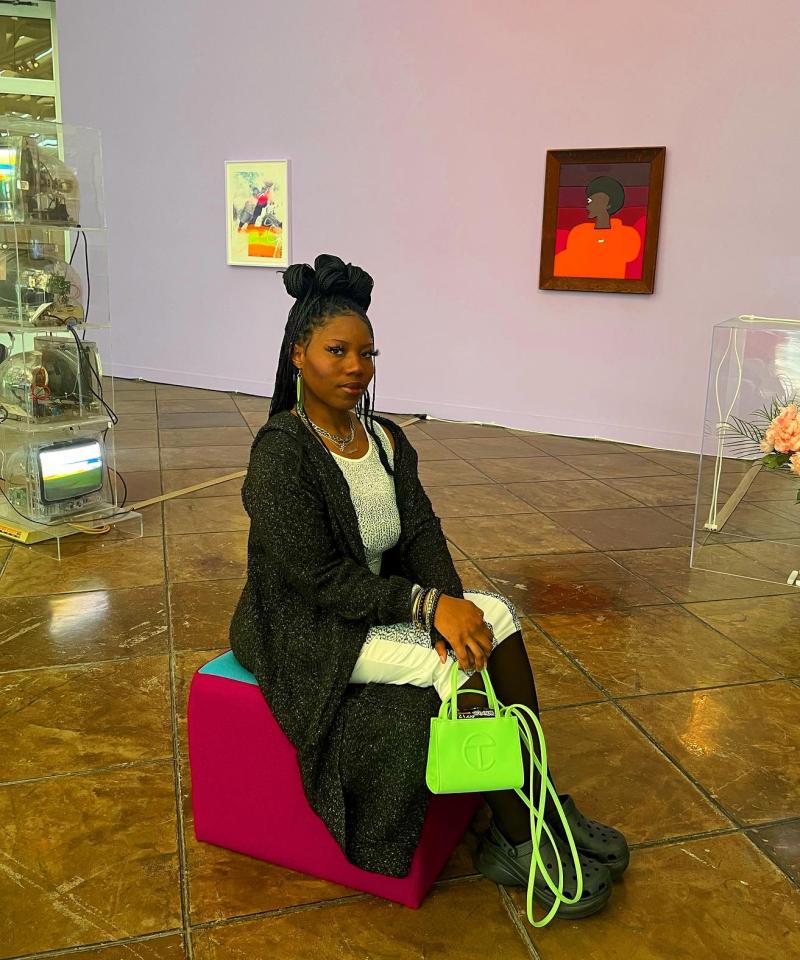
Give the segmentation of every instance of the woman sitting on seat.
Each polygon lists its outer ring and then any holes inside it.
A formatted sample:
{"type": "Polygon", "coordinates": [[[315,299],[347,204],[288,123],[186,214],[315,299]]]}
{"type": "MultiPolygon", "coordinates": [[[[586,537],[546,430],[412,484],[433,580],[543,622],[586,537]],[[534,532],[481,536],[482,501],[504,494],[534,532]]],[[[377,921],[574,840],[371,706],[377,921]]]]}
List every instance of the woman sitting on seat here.
{"type": "MultiPolygon", "coordinates": [[[[314,263],[289,266],[283,280],[294,301],[285,330],[268,421],[255,438],[242,495],[250,520],[247,581],[231,626],[231,646],[238,660],[254,674],[278,722],[295,747],[307,797],[351,862],[363,869],[398,877],[408,873],[430,796],[424,783],[430,721],[447,692],[451,665],[458,661],[462,689],[483,688],[478,670],[487,667],[499,700],[538,709],[535,683],[515,611],[504,596],[477,591],[463,591],[438,520],[418,477],[416,452],[396,423],[374,415],[369,386],[375,377],[375,337],[367,315],[373,283],[367,272],[324,254],[314,263]],[[419,591],[435,588],[438,597],[429,633],[412,612],[419,591]]],[[[601,908],[611,896],[611,882],[628,866],[628,847],[620,833],[583,817],[569,796],[561,799],[582,859],[584,895],[577,904],[560,906],[561,916],[585,916],[601,908]]],[[[531,857],[529,811],[512,790],[485,795],[494,819],[477,852],[477,869],[497,883],[526,885],[531,857]]],[[[556,812],[549,805],[545,815],[556,836],[555,848],[543,840],[542,857],[555,881],[562,861],[567,895],[573,894],[577,880],[556,812]]],[[[554,898],[541,876],[535,886],[535,898],[548,907],[554,898]]],[[[458,707],[486,704],[479,694],[465,694],[458,707]]]]}

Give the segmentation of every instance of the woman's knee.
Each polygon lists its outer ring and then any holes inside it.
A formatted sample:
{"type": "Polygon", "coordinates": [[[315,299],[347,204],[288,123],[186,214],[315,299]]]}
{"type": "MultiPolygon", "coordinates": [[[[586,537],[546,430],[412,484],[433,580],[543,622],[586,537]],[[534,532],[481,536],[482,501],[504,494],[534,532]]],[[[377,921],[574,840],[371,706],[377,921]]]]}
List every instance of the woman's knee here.
{"type": "Polygon", "coordinates": [[[515,607],[510,600],[504,596],[499,594],[493,594],[494,598],[499,602],[500,606],[492,624],[494,633],[496,638],[501,641],[514,633],[521,631],[521,627],[515,607]]]}

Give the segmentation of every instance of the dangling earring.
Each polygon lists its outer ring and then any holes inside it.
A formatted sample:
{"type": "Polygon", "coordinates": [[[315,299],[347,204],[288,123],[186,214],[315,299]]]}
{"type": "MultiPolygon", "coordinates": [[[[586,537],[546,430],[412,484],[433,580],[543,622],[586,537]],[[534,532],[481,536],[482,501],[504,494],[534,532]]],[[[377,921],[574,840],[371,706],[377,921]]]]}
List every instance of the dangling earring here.
{"type": "Polygon", "coordinates": [[[298,413],[304,412],[304,389],[303,385],[302,372],[296,368],[296,404],[298,413]]]}

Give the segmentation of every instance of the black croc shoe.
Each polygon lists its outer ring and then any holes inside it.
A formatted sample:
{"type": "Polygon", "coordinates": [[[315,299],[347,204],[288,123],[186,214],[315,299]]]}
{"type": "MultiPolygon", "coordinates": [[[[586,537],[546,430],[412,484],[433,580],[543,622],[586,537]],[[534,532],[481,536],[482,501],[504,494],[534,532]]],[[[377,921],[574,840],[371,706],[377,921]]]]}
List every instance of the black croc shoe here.
{"type": "MultiPolygon", "coordinates": [[[[527,887],[532,853],[531,840],[516,845],[509,843],[493,823],[480,842],[475,861],[476,867],[484,876],[498,884],[527,887]]],[[[567,919],[576,919],[594,914],[605,906],[612,894],[612,878],[608,868],[584,856],[579,856],[583,878],[583,891],[581,899],[575,904],[560,904],[557,916],[567,919]]],[[[558,877],[557,856],[561,860],[564,876],[563,887],[565,896],[575,896],[577,881],[572,855],[567,842],[556,836],[556,849],[543,833],[541,839],[540,854],[549,875],[556,884],[558,877]]],[[[554,904],[555,897],[538,870],[534,882],[533,899],[548,910],[554,904]]]]}
{"type": "MultiPolygon", "coordinates": [[[[578,810],[571,795],[559,795],[560,801],[579,853],[607,866],[614,880],[620,879],[629,865],[630,855],[628,844],[624,836],[617,830],[587,818],[578,810]]],[[[562,831],[560,819],[549,825],[555,831],[562,831]]]]}

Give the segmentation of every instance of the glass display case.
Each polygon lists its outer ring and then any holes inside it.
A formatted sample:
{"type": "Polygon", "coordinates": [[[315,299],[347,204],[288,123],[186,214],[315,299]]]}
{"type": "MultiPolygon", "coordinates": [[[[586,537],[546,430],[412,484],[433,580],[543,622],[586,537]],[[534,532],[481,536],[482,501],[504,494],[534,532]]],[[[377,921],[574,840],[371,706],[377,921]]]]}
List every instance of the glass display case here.
{"type": "Polygon", "coordinates": [[[800,440],[800,320],[741,316],[714,327],[693,533],[691,564],[694,568],[800,588],[800,440]]]}
{"type": "Polygon", "coordinates": [[[115,458],[113,380],[103,370],[111,355],[111,328],[108,301],[106,234],[103,204],[100,140],[97,130],[0,115],[0,536],[27,544],[52,542],[60,556],[60,539],[80,532],[107,533],[113,528],[123,536],[141,536],[141,516],[120,500],[115,458]]]}

